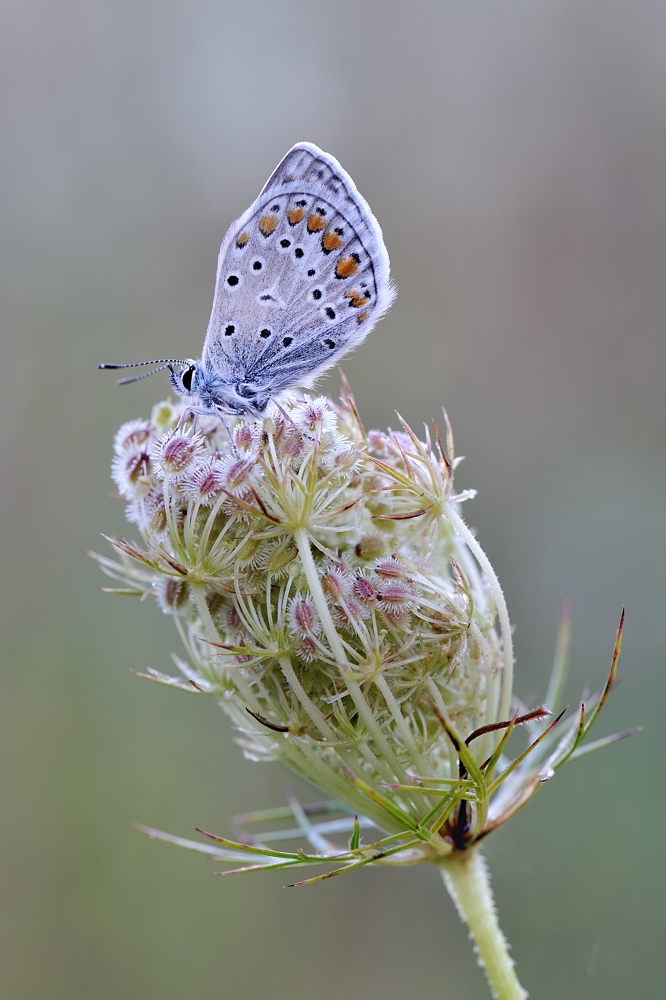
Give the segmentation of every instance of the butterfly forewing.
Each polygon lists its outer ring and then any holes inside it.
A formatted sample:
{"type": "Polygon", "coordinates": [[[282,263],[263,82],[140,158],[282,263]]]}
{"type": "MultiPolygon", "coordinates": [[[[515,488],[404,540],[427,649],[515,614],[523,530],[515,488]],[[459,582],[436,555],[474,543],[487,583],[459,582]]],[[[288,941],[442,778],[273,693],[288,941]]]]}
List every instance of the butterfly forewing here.
{"type": "Polygon", "coordinates": [[[213,308],[202,357],[203,367],[210,371],[227,371],[230,379],[242,378],[274,395],[293,386],[307,384],[364,338],[392,301],[388,260],[379,225],[351,179],[334,158],[308,143],[295,146],[276,168],[255,203],[230,228],[221,247],[213,308]]]}

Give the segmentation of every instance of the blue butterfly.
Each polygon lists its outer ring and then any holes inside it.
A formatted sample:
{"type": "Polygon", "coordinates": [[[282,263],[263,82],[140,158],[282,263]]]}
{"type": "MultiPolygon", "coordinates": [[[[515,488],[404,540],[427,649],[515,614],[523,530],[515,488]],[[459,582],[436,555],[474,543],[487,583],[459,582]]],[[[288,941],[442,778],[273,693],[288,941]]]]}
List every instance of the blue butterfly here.
{"type": "MultiPolygon", "coordinates": [[[[297,387],[309,387],[323,373],[363,340],[392,303],[396,293],[389,276],[389,259],[378,222],[349,175],[332,155],[305,141],[294,146],[281,161],[252,205],[229,229],[220,248],[212,312],[200,360],[163,359],[139,364],[156,364],[170,370],[170,382],[193,413],[262,417],[270,401],[279,406],[282,395],[297,387]]],[[[136,366],[105,364],[99,368],[116,369],[136,366]]],[[[121,379],[119,385],[155,373],[121,379]]]]}

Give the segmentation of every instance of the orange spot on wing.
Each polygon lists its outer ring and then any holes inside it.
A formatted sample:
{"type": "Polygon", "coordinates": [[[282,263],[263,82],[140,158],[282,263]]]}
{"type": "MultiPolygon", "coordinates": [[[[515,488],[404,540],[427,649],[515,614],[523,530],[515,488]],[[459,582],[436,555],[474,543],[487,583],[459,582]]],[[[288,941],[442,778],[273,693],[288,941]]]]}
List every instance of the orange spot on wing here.
{"type": "Polygon", "coordinates": [[[277,216],[272,214],[269,214],[261,217],[259,221],[259,228],[262,234],[267,238],[274,231],[278,224],[279,220],[277,216]]]}
{"type": "Polygon", "coordinates": [[[368,303],[369,297],[356,290],[345,292],[345,297],[350,298],[350,305],[355,308],[360,308],[368,303]]]}
{"type": "Polygon", "coordinates": [[[367,320],[369,314],[367,310],[366,310],[361,313],[358,314],[357,318],[358,324],[362,323],[366,320],[367,320]]]}
{"type": "Polygon", "coordinates": [[[329,229],[326,231],[322,237],[322,248],[324,252],[328,253],[343,246],[343,241],[337,233],[329,229]]]}
{"type": "Polygon", "coordinates": [[[308,231],[312,233],[324,229],[326,226],[326,221],[324,217],[316,213],[314,213],[309,216],[307,224],[308,231]]]}
{"type": "Polygon", "coordinates": [[[250,234],[246,231],[245,231],[239,235],[236,241],[236,245],[239,249],[246,245],[250,238],[250,234]]]}
{"type": "Polygon", "coordinates": [[[336,266],[335,272],[336,278],[347,278],[355,275],[358,271],[358,264],[352,255],[339,260],[336,266]]]}
{"type": "Polygon", "coordinates": [[[293,208],[288,211],[287,215],[290,225],[294,226],[303,219],[305,213],[303,208],[293,208]]]}

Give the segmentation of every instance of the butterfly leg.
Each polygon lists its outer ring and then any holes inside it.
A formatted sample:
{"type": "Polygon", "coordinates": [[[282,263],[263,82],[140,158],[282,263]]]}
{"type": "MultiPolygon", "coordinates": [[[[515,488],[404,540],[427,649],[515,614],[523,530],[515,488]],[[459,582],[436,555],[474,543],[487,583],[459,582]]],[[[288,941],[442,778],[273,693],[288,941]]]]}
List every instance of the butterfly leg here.
{"type": "Polygon", "coordinates": [[[239,459],[240,455],[236,446],[229,426],[222,411],[218,409],[217,411],[217,415],[221,422],[224,426],[227,432],[235,458],[239,459]]]}
{"type": "MultiPolygon", "coordinates": [[[[169,440],[180,431],[188,416],[192,412],[189,408],[185,408],[181,413],[178,419],[176,424],[169,435],[168,440],[169,440]]],[[[194,430],[196,431],[196,426],[194,426],[194,430]]]]}
{"type": "Polygon", "coordinates": [[[311,442],[314,442],[318,439],[304,431],[298,427],[290,416],[276,400],[272,400],[275,406],[287,421],[296,431],[311,442]]]}

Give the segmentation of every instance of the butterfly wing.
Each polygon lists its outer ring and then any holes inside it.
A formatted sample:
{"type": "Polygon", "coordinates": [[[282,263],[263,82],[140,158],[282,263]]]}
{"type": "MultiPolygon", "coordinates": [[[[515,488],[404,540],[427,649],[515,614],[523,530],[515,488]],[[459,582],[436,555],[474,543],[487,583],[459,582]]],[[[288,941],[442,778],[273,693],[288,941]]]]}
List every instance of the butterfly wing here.
{"type": "Polygon", "coordinates": [[[288,152],[249,209],[230,227],[221,246],[212,313],[204,345],[202,364],[207,371],[247,382],[271,397],[299,385],[307,385],[366,337],[371,328],[390,306],[395,294],[389,279],[389,261],[380,228],[367,203],[336,159],[310,143],[299,143],[288,152]]]}

